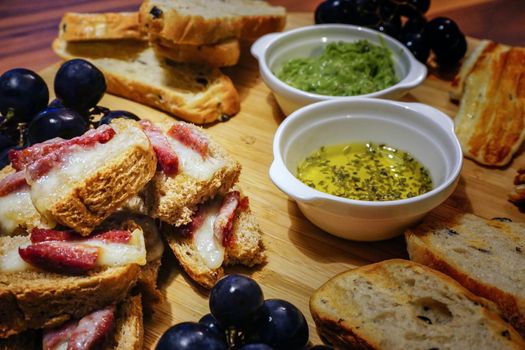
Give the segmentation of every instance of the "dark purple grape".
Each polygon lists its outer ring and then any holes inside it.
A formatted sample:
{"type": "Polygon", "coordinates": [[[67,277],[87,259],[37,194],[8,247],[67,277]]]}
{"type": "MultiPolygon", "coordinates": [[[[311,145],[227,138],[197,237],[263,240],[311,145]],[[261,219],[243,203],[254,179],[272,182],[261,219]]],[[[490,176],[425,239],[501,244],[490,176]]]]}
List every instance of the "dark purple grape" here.
{"type": "Polygon", "coordinates": [[[467,44],[466,39],[463,35],[454,45],[446,47],[440,47],[434,50],[438,64],[443,67],[450,67],[456,65],[464,56],[467,50],[467,44]]]}
{"type": "Polygon", "coordinates": [[[336,350],[332,347],[327,345],[316,345],[309,347],[308,350],[336,350]]]}
{"type": "Polygon", "coordinates": [[[211,291],[209,299],[209,305],[211,313],[223,328],[227,329],[231,327],[235,327],[242,328],[248,325],[258,314],[264,303],[263,293],[259,285],[252,279],[244,275],[231,274],[219,280],[211,291]]]}
{"type": "Polygon", "coordinates": [[[82,116],[71,109],[65,108],[46,108],[35,117],[28,127],[28,140],[30,145],[48,140],[57,137],[68,139],[81,135],[88,130],[88,124],[82,116]]]}
{"type": "Polygon", "coordinates": [[[220,338],[225,340],[225,332],[223,328],[219,325],[218,321],[214,318],[212,314],[208,314],[204,315],[199,321],[200,324],[204,324],[205,325],[214,333],[220,338]]]}
{"type": "Polygon", "coordinates": [[[274,348],[266,344],[262,343],[250,343],[252,344],[247,344],[239,348],[239,350],[274,350],[274,348]]]}
{"type": "Polygon", "coordinates": [[[399,16],[399,12],[398,5],[393,2],[389,0],[383,0],[379,3],[379,7],[378,10],[379,16],[382,21],[387,21],[394,17],[395,17],[399,16]]]}
{"type": "Polygon", "coordinates": [[[454,21],[448,18],[444,17],[438,17],[433,19],[427,23],[425,31],[428,36],[431,48],[434,50],[454,45],[458,42],[463,35],[454,21]]]}
{"type": "Polygon", "coordinates": [[[264,306],[261,312],[262,316],[255,326],[253,333],[250,338],[269,345],[277,349],[299,349],[303,347],[307,344],[309,336],[308,326],[305,318],[301,311],[292,304],[286,301],[278,299],[269,299],[264,302],[264,306]]]}
{"type": "Polygon", "coordinates": [[[419,13],[422,14],[426,13],[430,7],[431,0],[409,0],[406,2],[418,10],[419,13]]]}
{"type": "Polygon", "coordinates": [[[332,23],[337,23],[356,24],[357,20],[355,9],[351,0],[326,0],[318,5],[315,11],[315,24],[332,23]]]}
{"type": "Polygon", "coordinates": [[[71,108],[79,113],[83,114],[97,104],[103,96],[106,90],[106,84],[105,79],[101,71],[88,61],[81,59],[74,59],[64,63],[59,69],[55,76],[54,85],[55,94],[62,102],[65,106],[71,108]]]}
{"type": "Polygon", "coordinates": [[[121,110],[115,110],[113,111],[109,111],[103,115],[99,122],[99,125],[105,124],[109,124],[113,121],[112,120],[121,118],[135,120],[137,121],[141,119],[140,118],[134,114],[130,112],[121,110]]]}
{"type": "Polygon", "coordinates": [[[64,106],[61,100],[56,98],[49,103],[48,107],[51,108],[63,108],[64,106]]]}
{"type": "Polygon", "coordinates": [[[401,37],[401,41],[411,52],[415,57],[419,61],[424,64],[427,62],[430,52],[430,47],[428,43],[428,38],[424,34],[420,33],[407,33],[401,37]]]}
{"type": "Polygon", "coordinates": [[[379,12],[379,0],[352,0],[355,11],[356,17],[356,24],[366,26],[372,27],[378,24],[381,20],[379,12]]]}
{"type": "Polygon", "coordinates": [[[17,144],[17,140],[10,134],[4,132],[6,131],[3,130],[1,131],[0,132],[0,150],[2,150],[8,147],[14,146],[17,144]]]}
{"type": "Polygon", "coordinates": [[[401,30],[401,34],[402,36],[408,33],[424,33],[425,31],[426,26],[427,22],[424,16],[415,16],[415,17],[408,19],[403,26],[401,30]]]}
{"type": "Polygon", "coordinates": [[[193,322],[185,322],[172,326],[161,336],[155,350],[227,350],[228,348],[225,342],[221,339],[205,325],[193,322]]]}
{"type": "Polygon", "coordinates": [[[381,22],[377,25],[372,28],[390,36],[395,38],[399,38],[401,31],[401,21],[399,16],[395,16],[397,17],[393,17],[388,21],[383,21],[381,22]]]}
{"type": "Polygon", "coordinates": [[[49,92],[46,84],[42,78],[37,74],[30,70],[22,68],[17,68],[8,71],[0,76],[0,113],[4,116],[8,116],[10,110],[16,122],[30,122],[38,112],[46,107],[49,99],[49,92]]]}

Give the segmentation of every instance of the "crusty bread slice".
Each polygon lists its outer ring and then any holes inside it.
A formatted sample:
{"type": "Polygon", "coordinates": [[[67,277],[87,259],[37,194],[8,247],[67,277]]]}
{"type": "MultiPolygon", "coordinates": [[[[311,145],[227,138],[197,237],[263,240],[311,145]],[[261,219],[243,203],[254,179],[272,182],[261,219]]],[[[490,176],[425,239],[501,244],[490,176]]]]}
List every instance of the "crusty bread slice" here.
{"type": "Polygon", "coordinates": [[[411,259],[441,271],[452,277],[472,292],[491,300],[497,304],[504,316],[525,337],[525,224],[515,223],[500,219],[486,220],[471,214],[462,214],[452,217],[438,219],[430,217],[419,226],[406,232],[407,247],[411,259]]]}
{"type": "MultiPolygon", "coordinates": [[[[145,192],[147,205],[150,210],[150,215],[172,225],[179,226],[188,223],[198,204],[221,193],[226,193],[237,182],[242,166],[230,156],[224,148],[201,129],[195,125],[184,123],[190,128],[207,140],[209,153],[206,162],[213,162],[213,171],[200,177],[196,177],[186,171],[184,167],[189,167],[190,159],[181,159],[181,170],[174,176],[169,176],[159,169],[149,185],[149,189],[145,192]]],[[[176,123],[156,123],[155,125],[165,134],[176,123]]],[[[173,142],[169,136],[169,142],[173,142]]]]}
{"type": "MultiPolygon", "coordinates": [[[[55,226],[55,223],[44,217],[36,210],[31,200],[29,184],[1,197],[0,195],[0,236],[7,235],[15,235],[23,233],[28,229],[37,227],[42,228],[51,228],[55,226]]],[[[13,174],[17,171],[9,165],[0,170],[0,182],[9,175],[13,174]]]]}
{"type": "MultiPolygon", "coordinates": [[[[117,306],[113,331],[104,344],[102,350],[143,350],[143,322],[141,296],[137,295],[127,298],[117,306]]],[[[41,332],[30,330],[4,339],[0,339],[0,350],[33,350],[42,349],[42,337],[41,332]]]]}
{"type": "Polygon", "coordinates": [[[493,166],[504,166],[510,162],[514,154],[520,147],[525,137],[525,48],[519,47],[511,47],[491,42],[484,45],[484,49],[475,55],[476,61],[465,66],[464,83],[458,82],[458,86],[463,86],[463,93],[458,112],[455,118],[455,130],[465,155],[481,164],[493,166]]]}
{"type": "Polygon", "coordinates": [[[225,116],[232,116],[240,111],[240,101],[239,96],[231,80],[217,69],[204,66],[176,63],[157,56],[147,42],[127,41],[123,40],[112,42],[105,41],[68,43],[57,38],[53,43],[53,49],[62,59],[82,58],[87,59],[103,71],[107,82],[108,92],[163,110],[184,120],[199,124],[211,123],[221,119],[225,116]]]}
{"type": "Polygon", "coordinates": [[[115,136],[106,143],[97,145],[84,151],[81,156],[71,155],[59,169],[53,169],[43,178],[30,182],[31,188],[31,199],[37,210],[45,217],[69,227],[81,234],[87,235],[105,219],[123,205],[130,198],[136,195],[152,177],[156,170],[156,157],[148,138],[135,121],[120,119],[113,122],[111,126],[116,132],[115,136]]]}
{"type": "Polygon", "coordinates": [[[248,0],[180,0],[173,1],[166,0],[146,0],[141,4],[139,19],[144,31],[149,33],[150,39],[161,38],[177,44],[184,44],[199,45],[216,43],[226,39],[234,38],[246,40],[252,40],[267,33],[283,30],[286,20],[286,13],[284,8],[279,6],[271,6],[264,1],[248,0]]]}
{"type": "Polygon", "coordinates": [[[241,50],[239,40],[235,39],[228,39],[215,44],[205,45],[172,44],[161,39],[156,39],[152,44],[156,52],[160,55],[177,62],[188,62],[200,65],[207,65],[213,67],[221,67],[232,66],[238,63],[241,50]]]}
{"type": "Polygon", "coordinates": [[[62,18],[59,27],[59,37],[66,41],[100,40],[113,39],[124,39],[147,40],[147,36],[140,30],[138,12],[102,13],[77,13],[67,12],[62,18]]]}
{"type": "Polygon", "coordinates": [[[395,259],[360,267],[335,276],[314,292],[310,300],[310,309],[320,335],[340,349],[383,349],[387,350],[426,349],[525,349],[525,342],[513,328],[501,319],[497,313],[491,310],[494,306],[490,301],[477,297],[451,278],[427,267],[410,261],[395,259]]]}
{"type": "Polygon", "coordinates": [[[450,98],[455,101],[459,101],[464,93],[465,80],[471,72],[480,56],[491,42],[488,40],[482,40],[470,54],[466,58],[461,65],[460,71],[456,75],[451,83],[452,88],[450,92],[450,98]]]}
{"type": "Polygon", "coordinates": [[[262,237],[262,233],[255,217],[248,206],[240,211],[233,222],[233,239],[231,244],[225,248],[223,265],[217,268],[210,268],[200,254],[192,237],[187,237],[183,236],[174,227],[167,225],[163,225],[163,232],[167,242],[181,265],[188,275],[199,284],[206,288],[212,288],[215,284],[224,274],[224,266],[237,265],[252,266],[264,263],[266,259],[262,237]]]}

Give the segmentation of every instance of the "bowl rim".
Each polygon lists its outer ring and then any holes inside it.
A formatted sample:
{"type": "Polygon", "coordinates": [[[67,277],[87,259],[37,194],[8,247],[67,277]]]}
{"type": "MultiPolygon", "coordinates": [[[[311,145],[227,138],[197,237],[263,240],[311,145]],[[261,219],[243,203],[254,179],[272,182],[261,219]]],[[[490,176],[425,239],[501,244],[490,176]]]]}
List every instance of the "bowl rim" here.
{"type": "Polygon", "coordinates": [[[428,70],[426,66],[418,61],[410,51],[400,42],[396,39],[381,32],[366,27],[346,24],[319,24],[300,27],[284,32],[270,33],[257,40],[252,46],[252,54],[258,58],[260,68],[266,78],[271,83],[281,89],[285,89],[297,95],[308,98],[318,100],[335,99],[346,100],[358,97],[378,97],[406,89],[410,89],[416,87],[424,81],[427,75],[428,70]],[[399,56],[404,56],[407,58],[408,68],[406,75],[399,81],[395,84],[383,89],[366,94],[347,96],[324,95],[305,91],[294,87],[284,82],[275,75],[268,66],[268,52],[273,46],[286,40],[290,37],[305,32],[314,32],[322,30],[339,30],[348,31],[349,33],[362,32],[372,35],[377,35],[381,39],[396,47],[395,51],[391,49],[392,55],[399,56]]]}
{"type": "Polygon", "coordinates": [[[463,164],[463,154],[460,143],[454,131],[454,125],[452,121],[447,115],[431,106],[418,103],[402,102],[382,99],[363,97],[359,97],[351,100],[330,100],[313,103],[297,110],[284,119],[275,133],[273,141],[273,154],[274,158],[270,168],[270,177],[273,183],[286,194],[300,202],[330,201],[359,206],[380,207],[391,207],[407,205],[427,200],[440,194],[456,182],[460,175],[463,164]],[[319,112],[331,105],[342,105],[340,109],[347,108],[356,103],[368,103],[372,105],[384,105],[396,108],[405,108],[419,114],[428,119],[445,132],[450,135],[457,159],[453,163],[452,171],[440,185],[423,194],[404,199],[384,201],[373,201],[350,199],[330,194],[311,188],[298,179],[287,167],[280,151],[280,146],[284,133],[291,123],[301,118],[312,110],[319,112]],[[308,194],[305,196],[293,195],[286,191],[278,184],[280,179],[274,179],[276,171],[284,172],[287,181],[291,181],[292,187],[308,194]],[[437,121],[436,118],[445,118],[448,120],[437,121]],[[434,117],[429,117],[431,112],[434,117]]]}

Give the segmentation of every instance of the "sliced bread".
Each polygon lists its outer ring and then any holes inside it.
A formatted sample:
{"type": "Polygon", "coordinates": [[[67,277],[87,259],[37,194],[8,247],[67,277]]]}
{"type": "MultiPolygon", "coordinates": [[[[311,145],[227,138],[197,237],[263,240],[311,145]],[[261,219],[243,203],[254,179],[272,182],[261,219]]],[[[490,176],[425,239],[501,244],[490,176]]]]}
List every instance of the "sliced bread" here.
{"type": "Polygon", "coordinates": [[[54,143],[68,145],[55,150],[45,151],[46,144],[36,144],[15,154],[22,164],[17,167],[23,167],[27,181],[31,187],[31,200],[40,214],[51,221],[55,221],[73,229],[80,234],[87,235],[105,219],[123,205],[130,198],[136,195],[153,176],[156,169],[156,157],[148,138],[135,121],[121,119],[113,122],[110,127],[102,126],[95,130],[88,131],[85,135],[68,141],[62,140],[54,143]],[[110,130],[114,135],[108,140],[93,141],[88,147],[82,144],[84,139],[97,134],[111,135],[110,130]],[[39,168],[50,168],[49,172],[41,173],[39,168]],[[44,157],[32,156],[44,152],[44,157]],[[60,158],[59,166],[54,162],[60,158]]]}
{"type": "Polygon", "coordinates": [[[102,13],[77,13],[67,12],[62,18],[59,27],[59,36],[62,40],[69,41],[97,40],[116,39],[125,39],[146,40],[147,36],[140,31],[138,12],[102,13]]]}
{"type": "Polygon", "coordinates": [[[160,166],[145,192],[147,205],[150,215],[172,225],[178,226],[186,224],[191,221],[192,216],[198,204],[220,193],[225,193],[237,182],[241,169],[240,164],[232,158],[223,147],[204,132],[202,128],[183,122],[175,123],[157,123],[153,125],[165,140],[169,152],[173,152],[179,160],[179,171],[175,174],[167,174],[160,166]],[[207,154],[204,158],[198,153],[169,135],[170,130],[179,126],[196,135],[206,146],[207,154]]]}
{"type": "Polygon", "coordinates": [[[121,40],[114,42],[105,41],[68,43],[63,40],[57,39],[53,42],[53,49],[62,59],[82,58],[87,59],[104,72],[108,88],[108,92],[163,110],[184,120],[199,124],[211,123],[221,119],[225,116],[232,116],[240,111],[240,101],[239,96],[231,80],[217,69],[204,66],[178,63],[157,56],[153,48],[146,42],[129,41],[121,40]]]}
{"type": "Polygon", "coordinates": [[[177,44],[184,44],[199,45],[216,43],[226,39],[234,38],[248,40],[252,40],[267,33],[283,30],[286,20],[286,13],[283,7],[269,5],[266,1],[250,0],[179,0],[175,1],[165,0],[146,0],[141,4],[139,19],[144,31],[150,35],[150,39],[161,38],[177,44]]]}
{"type": "Polygon", "coordinates": [[[429,218],[419,226],[406,232],[407,248],[411,259],[441,271],[455,279],[472,292],[491,300],[498,305],[503,315],[521,334],[525,336],[525,224],[511,222],[507,219],[486,220],[471,214],[463,214],[439,219],[429,218]]]}
{"type": "Polygon", "coordinates": [[[357,268],[335,276],[314,292],[310,300],[310,309],[320,335],[339,349],[383,349],[387,350],[426,349],[525,349],[525,343],[518,333],[494,311],[492,303],[471,293],[450,277],[422,265],[406,260],[394,259],[357,268]]]}
{"type": "Polygon", "coordinates": [[[224,274],[224,266],[235,265],[253,266],[264,263],[266,260],[260,227],[249,207],[247,198],[241,195],[239,206],[236,210],[232,223],[231,238],[225,246],[223,242],[219,242],[213,232],[213,228],[219,208],[225,196],[218,196],[201,205],[207,212],[201,227],[194,228],[192,232],[188,232],[187,228],[177,228],[167,225],[163,225],[163,232],[167,242],[181,265],[189,276],[205,288],[212,288],[215,284],[224,274]]]}

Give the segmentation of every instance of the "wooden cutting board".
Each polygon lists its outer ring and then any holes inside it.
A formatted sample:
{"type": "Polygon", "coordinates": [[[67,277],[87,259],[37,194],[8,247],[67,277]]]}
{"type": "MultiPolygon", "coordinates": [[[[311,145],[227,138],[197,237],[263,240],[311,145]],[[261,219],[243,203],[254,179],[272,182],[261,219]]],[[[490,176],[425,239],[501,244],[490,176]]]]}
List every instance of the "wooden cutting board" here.
{"type": "MultiPolygon", "coordinates": [[[[407,258],[403,237],[376,243],[360,243],[347,241],[327,234],[309,223],[299,211],[295,202],[291,201],[272,184],[268,176],[268,170],[272,160],[272,141],[274,133],[284,117],[280,111],[272,94],[259,77],[257,63],[246,49],[238,66],[225,70],[238,89],[242,102],[241,112],[229,121],[208,127],[207,131],[229,151],[243,166],[240,182],[245,192],[251,198],[251,205],[263,231],[268,254],[268,264],[256,269],[230,269],[226,272],[238,272],[252,275],[260,284],[266,298],[279,298],[288,300],[301,309],[308,321],[310,329],[310,340],[316,344],[321,343],[317,334],[308,307],[309,298],[313,291],[335,274],[354,267],[394,257],[407,258]]],[[[521,212],[507,200],[516,168],[525,162],[525,157],[520,152],[509,168],[495,169],[480,166],[469,160],[465,161],[458,188],[452,197],[435,211],[469,211],[486,218],[507,217],[517,221],[525,221],[521,212]]],[[[151,349],[166,329],[172,325],[184,321],[195,321],[208,312],[208,293],[190,280],[184,273],[170,254],[165,254],[160,280],[160,285],[166,301],[155,307],[154,313],[145,315],[145,349],[151,349]]],[[[449,101],[450,79],[441,77],[431,70],[429,76],[423,85],[413,90],[404,100],[425,103],[433,106],[454,117],[458,106],[449,101]]],[[[129,110],[141,117],[153,120],[171,120],[170,116],[156,110],[125,99],[106,94],[100,104],[109,108],[129,110]]],[[[313,14],[290,14],[288,18],[288,28],[292,28],[312,24],[313,14]]],[[[51,87],[55,73],[59,65],[55,64],[40,73],[51,87]]],[[[469,50],[473,49],[478,41],[469,39],[469,50]]]]}

